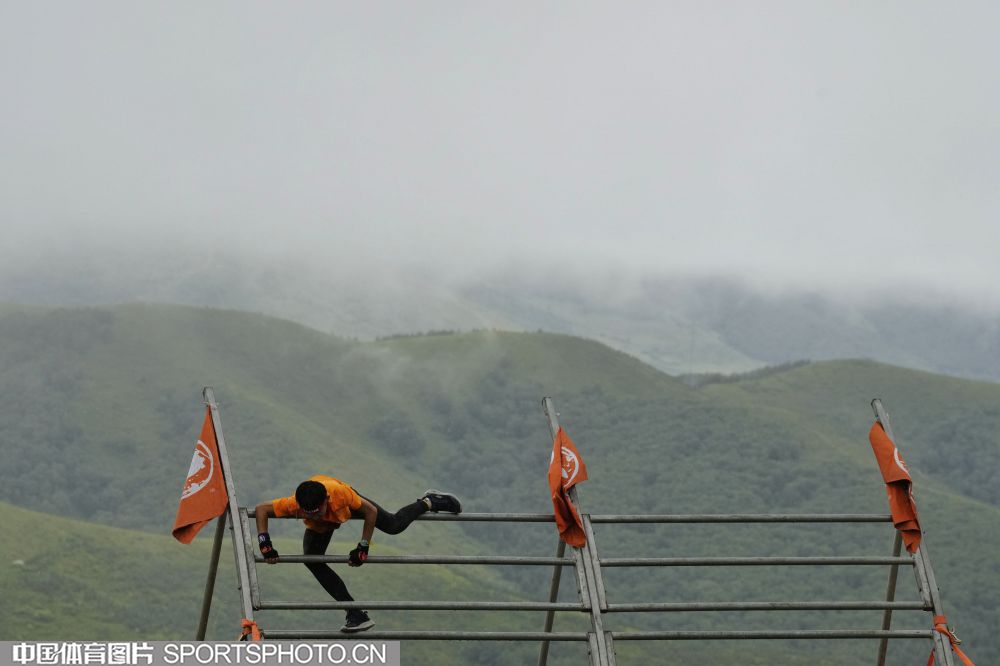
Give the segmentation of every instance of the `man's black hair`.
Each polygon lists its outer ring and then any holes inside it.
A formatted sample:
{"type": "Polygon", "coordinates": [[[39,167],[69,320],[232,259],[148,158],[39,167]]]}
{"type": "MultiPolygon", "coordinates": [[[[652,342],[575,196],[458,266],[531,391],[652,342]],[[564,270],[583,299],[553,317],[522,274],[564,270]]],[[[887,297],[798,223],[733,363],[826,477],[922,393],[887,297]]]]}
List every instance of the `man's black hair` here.
{"type": "Polygon", "coordinates": [[[324,485],[318,481],[308,480],[301,483],[297,488],[295,494],[296,501],[301,509],[312,511],[319,507],[327,497],[327,491],[324,485]]]}

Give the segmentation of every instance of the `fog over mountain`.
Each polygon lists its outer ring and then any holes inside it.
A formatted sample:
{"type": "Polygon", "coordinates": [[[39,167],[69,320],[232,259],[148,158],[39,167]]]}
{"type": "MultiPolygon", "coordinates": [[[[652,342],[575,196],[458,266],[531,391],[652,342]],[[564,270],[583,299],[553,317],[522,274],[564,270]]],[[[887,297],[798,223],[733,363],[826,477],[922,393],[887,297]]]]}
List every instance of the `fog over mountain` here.
{"type": "Polygon", "coordinates": [[[347,335],[364,337],[442,328],[543,328],[593,336],[672,372],[735,371],[798,358],[861,356],[976,377],[998,378],[1000,199],[1000,91],[995,82],[997,4],[976,1],[945,9],[937,3],[598,3],[435,6],[406,4],[130,3],[118,1],[53,7],[19,2],[0,6],[0,228],[0,300],[72,304],[154,300],[260,310],[347,335]]]}
{"type": "Polygon", "coordinates": [[[644,273],[607,268],[590,272],[524,263],[507,269],[447,276],[429,267],[332,265],[204,251],[191,247],[184,252],[119,255],[112,253],[67,254],[49,263],[43,273],[21,273],[9,267],[0,271],[0,301],[74,306],[134,302],[177,303],[248,310],[290,319],[343,336],[363,339],[440,330],[500,329],[562,332],[592,338],[633,355],[671,374],[744,372],[765,366],[805,359],[870,358],[899,365],[972,378],[1000,381],[1000,313],[944,293],[899,289],[821,291],[763,287],[734,277],[644,273]]]}

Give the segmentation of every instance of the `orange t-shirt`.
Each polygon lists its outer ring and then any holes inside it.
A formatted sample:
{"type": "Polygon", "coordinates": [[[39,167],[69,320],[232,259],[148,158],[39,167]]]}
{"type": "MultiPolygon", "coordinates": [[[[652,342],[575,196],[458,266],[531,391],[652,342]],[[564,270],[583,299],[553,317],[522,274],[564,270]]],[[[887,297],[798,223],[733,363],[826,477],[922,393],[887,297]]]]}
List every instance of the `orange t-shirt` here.
{"type": "MultiPolygon", "coordinates": [[[[323,475],[314,475],[309,480],[322,483],[327,491],[327,507],[325,512],[321,517],[304,519],[304,523],[307,528],[322,532],[329,531],[331,524],[341,524],[350,519],[352,510],[360,509],[362,503],[361,498],[350,485],[332,477],[323,475]]],[[[274,499],[272,503],[276,517],[289,517],[304,518],[294,495],[289,497],[274,499]]]]}

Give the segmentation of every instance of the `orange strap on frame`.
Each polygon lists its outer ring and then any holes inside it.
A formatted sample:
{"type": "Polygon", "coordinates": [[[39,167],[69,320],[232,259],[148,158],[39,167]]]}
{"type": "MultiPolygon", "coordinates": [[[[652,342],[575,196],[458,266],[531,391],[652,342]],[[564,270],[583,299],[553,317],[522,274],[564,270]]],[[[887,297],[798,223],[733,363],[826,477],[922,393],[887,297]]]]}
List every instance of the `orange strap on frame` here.
{"type": "MultiPolygon", "coordinates": [[[[952,649],[958,656],[965,666],[976,666],[972,661],[958,646],[961,642],[955,634],[948,628],[946,617],[942,615],[940,616],[934,616],[934,630],[946,636],[951,644],[952,649]]],[[[932,651],[928,661],[928,666],[933,666],[934,660],[934,652],[932,651]]]]}
{"type": "Polygon", "coordinates": [[[247,636],[250,636],[250,640],[257,641],[261,641],[261,636],[259,628],[256,622],[244,618],[242,621],[242,633],[238,640],[247,640],[247,636]]]}

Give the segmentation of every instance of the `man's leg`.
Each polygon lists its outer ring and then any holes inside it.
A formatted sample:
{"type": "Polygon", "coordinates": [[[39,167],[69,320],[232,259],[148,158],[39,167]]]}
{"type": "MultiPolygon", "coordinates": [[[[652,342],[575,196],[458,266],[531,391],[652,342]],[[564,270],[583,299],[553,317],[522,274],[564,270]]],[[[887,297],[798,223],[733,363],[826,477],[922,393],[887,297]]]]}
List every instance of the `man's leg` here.
{"type": "MultiPolygon", "coordinates": [[[[404,530],[418,517],[429,510],[426,504],[421,500],[407,505],[392,513],[387,511],[377,503],[367,497],[360,495],[371,503],[377,508],[376,528],[385,533],[392,535],[398,534],[404,530]]],[[[363,517],[360,511],[354,511],[351,516],[359,519],[363,517]]]]}
{"type": "MultiPolygon", "coordinates": [[[[321,585],[337,601],[350,601],[354,600],[348,591],[344,582],[329,565],[322,563],[307,563],[306,566],[321,585]]],[[[333,535],[333,531],[323,532],[317,532],[306,528],[303,539],[303,553],[307,555],[321,555],[325,554],[333,535]]]]}
{"type": "MultiPolygon", "coordinates": [[[[342,579],[330,566],[324,563],[309,563],[305,565],[321,585],[336,601],[354,601],[342,579]]],[[[333,535],[333,530],[321,533],[310,529],[306,529],[303,538],[303,553],[307,555],[321,555],[325,554],[333,535]]],[[[368,620],[368,616],[364,611],[357,609],[351,609],[346,612],[346,620],[349,625],[352,620],[359,622],[368,620]]]]}
{"type": "MultiPolygon", "coordinates": [[[[388,512],[376,502],[367,497],[360,495],[371,503],[377,508],[376,528],[385,533],[392,535],[398,534],[403,531],[422,514],[430,510],[433,505],[432,500],[425,497],[413,503],[404,506],[393,513],[388,512]]],[[[454,506],[449,505],[448,509],[457,508],[457,514],[461,509],[456,497],[454,499],[454,506]]],[[[362,517],[359,511],[354,511],[351,515],[356,518],[362,517]]],[[[447,495],[452,498],[455,496],[447,495]]]]}
{"type": "Polygon", "coordinates": [[[423,500],[419,500],[398,509],[395,513],[388,512],[377,504],[373,502],[378,510],[376,521],[376,527],[381,531],[388,534],[393,535],[397,534],[403,531],[415,520],[421,515],[429,510],[423,500]]]}

